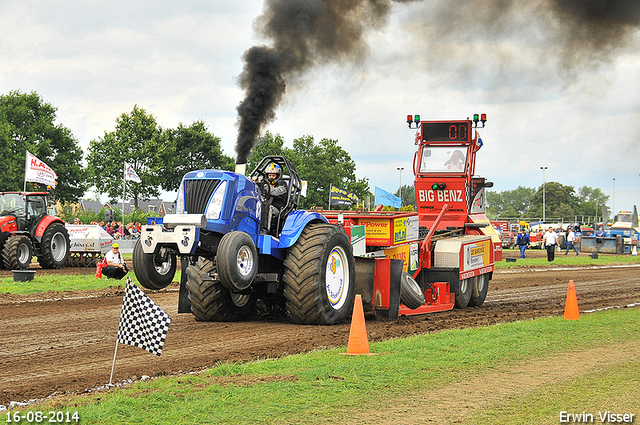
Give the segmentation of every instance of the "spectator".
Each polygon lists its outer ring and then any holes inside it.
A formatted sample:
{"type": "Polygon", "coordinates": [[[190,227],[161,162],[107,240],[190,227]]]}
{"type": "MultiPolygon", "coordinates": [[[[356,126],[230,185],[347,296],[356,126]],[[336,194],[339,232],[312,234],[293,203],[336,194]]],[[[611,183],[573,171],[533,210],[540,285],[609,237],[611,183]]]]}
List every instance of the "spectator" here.
{"type": "Polygon", "coordinates": [[[576,253],[576,255],[579,255],[579,252],[576,246],[575,247],[576,238],[574,230],[571,226],[567,229],[567,241],[566,239],[567,248],[565,254],[566,255],[568,255],[570,249],[573,249],[576,253]]]}
{"type": "Polygon", "coordinates": [[[128,273],[129,269],[124,260],[120,252],[118,243],[114,243],[111,250],[105,255],[105,259],[107,266],[102,269],[102,273],[109,278],[120,280],[128,273]]]}
{"type": "Polygon", "coordinates": [[[136,239],[139,237],[140,233],[137,227],[133,223],[129,223],[131,224],[131,228],[129,229],[132,239],[136,239]]]}
{"type": "Polygon", "coordinates": [[[525,253],[526,249],[530,247],[530,238],[529,236],[524,229],[525,228],[521,228],[518,235],[516,243],[520,249],[521,259],[525,259],[525,253]]]}
{"type": "Polygon", "coordinates": [[[547,261],[550,262],[554,261],[555,257],[555,252],[557,244],[558,237],[552,226],[550,226],[545,234],[543,238],[543,245],[545,246],[547,253],[547,261]]]}

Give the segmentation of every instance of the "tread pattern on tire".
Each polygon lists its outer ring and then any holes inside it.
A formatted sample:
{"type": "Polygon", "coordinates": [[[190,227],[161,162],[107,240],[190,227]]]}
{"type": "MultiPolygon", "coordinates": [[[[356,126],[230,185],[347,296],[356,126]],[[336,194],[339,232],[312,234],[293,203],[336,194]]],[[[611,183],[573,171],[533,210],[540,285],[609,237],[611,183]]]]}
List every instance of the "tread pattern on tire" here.
{"type": "MultiPolygon", "coordinates": [[[[324,260],[325,253],[334,247],[327,246],[334,235],[340,232],[344,233],[343,229],[337,226],[328,224],[313,224],[307,226],[303,231],[297,242],[291,247],[284,263],[284,270],[283,280],[285,284],[284,292],[288,312],[293,322],[303,324],[332,324],[340,322],[350,313],[353,306],[353,299],[349,300],[341,310],[347,309],[346,315],[339,311],[330,312],[335,314],[328,315],[326,309],[323,309],[323,301],[321,297],[326,297],[324,290],[323,272],[325,267],[324,260]]],[[[353,263],[350,263],[350,280],[347,296],[353,298],[353,263]]],[[[350,255],[351,251],[346,252],[350,255]]]]}
{"type": "Polygon", "coordinates": [[[226,322],[243,320],[248,318],[252,315],[255,303],[253,297],[245,306],[241,307],[236,306],[231,299],[230,291],[224,287],[220,281],[208,280],[203,280],[201,276],[215,270],[214,262],[210,260],[200,257],[197,261],[195,265],[189,264],[186,271],[188,296],[191,303],[191,310],[197,321],[221,321],[226,322]]]}
{"type": "Polygon", "coordinates": [[[42,236],[41,243],[41,254],[38,258],[38,261],[41,267],[47,269],[59,268],[64,267],[68,260],[70,253],[70,240],[68,232],[62,223],[56,222],[49,225],[42,236]],[[66,246],[66,256],[60,261],[54,260],[52,251],[51,250],[51,244],[52,240],[57,233],[61,233],[64,237],[66,246]]]}
{"type": "Polygon", "coordinates": [[[29,237],[22,235],[13,235],[7,239],[2,250],[2,257],[1,261],[8,270],[27,269],[31,259],[26,264],[26,266],[20,264],[19,259],[18,249],[21,243],[28,243],[31,254],[33,251],[29,237]]]}

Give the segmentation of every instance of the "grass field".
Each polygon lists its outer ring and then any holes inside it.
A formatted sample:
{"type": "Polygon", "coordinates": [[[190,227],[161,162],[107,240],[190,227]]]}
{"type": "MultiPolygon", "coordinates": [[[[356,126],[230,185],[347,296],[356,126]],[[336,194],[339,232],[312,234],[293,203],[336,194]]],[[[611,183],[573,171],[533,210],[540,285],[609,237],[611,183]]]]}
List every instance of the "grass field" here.
{"type": "Polygon", "coordinates": [[[585,315],[575,322],[556,317],[437,333],[370,344],[375,356],[343,356],[345,349],[327,350],[242,364],[223,364],[199,374],[163,377],[85,396],[60,397],[29,408],[42,411],[78,412],[82,424],[324,424],[328,423],[353,424],[378,423],[411,424],[417,423],[496,424],[559,424],[561,412],[592,414],[598,422],[598,412],[640,415],[640,308],[612,310],[585,315]]]}

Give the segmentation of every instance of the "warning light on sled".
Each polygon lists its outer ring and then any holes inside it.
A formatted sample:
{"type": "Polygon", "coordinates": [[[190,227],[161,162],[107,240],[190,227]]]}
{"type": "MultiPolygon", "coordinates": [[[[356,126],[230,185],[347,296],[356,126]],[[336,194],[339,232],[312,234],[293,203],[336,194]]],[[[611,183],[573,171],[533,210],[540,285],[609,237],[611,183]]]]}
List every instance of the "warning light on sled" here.
{"type": "Polygon", "coordinates": [[[420,123],[420,115],[407,115],[407,122],[409,126],[409,128],[412,128],[412,123],[415,123],[416,125],[415,129],[416,128],[418,128],[418,124],[420,123]]]}

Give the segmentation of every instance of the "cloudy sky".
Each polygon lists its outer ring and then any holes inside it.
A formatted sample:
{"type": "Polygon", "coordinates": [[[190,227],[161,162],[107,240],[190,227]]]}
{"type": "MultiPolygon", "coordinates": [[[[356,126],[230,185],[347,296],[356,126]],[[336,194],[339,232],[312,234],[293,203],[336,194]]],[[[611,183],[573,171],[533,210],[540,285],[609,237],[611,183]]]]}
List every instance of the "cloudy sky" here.
{"type": "MultiPolygon", "coordinates": [[[[414,131],[405,124],[406,114],[420,114],[423,119],[462,119],[485,112],[489,121],[481,133],[485,145],[478,153],[477,173],[494,182],[496,191],[542,185],[542,166],[546,166],[546,180],[568,185],[597,187],[610,197],[609,207],[631,209],[640,202],[640,16],[635,2],[592,0],[575,8],[572,1],[478,0],[376,0],[376,9],[364,0],[358,11],[339,11],[321,27],[336,31],[337,45],[351,39],[346,48],[312,44],[303,66],[285,75],[286,91],[274,109],[276,117],[259,129],[281,134],[290,146],[293,139],[305,135],[336,139],[357,164],[357,178],[369,178],[370,184],[392,192],[413,180],[414,131]]],[[[116,117],[138,105],[154,116],[165,129],[203,119],[210,131],[221,138],[225,154],[235,157],[238,114],[236,108],[246,97],[238,82],[243,69],[243,53],[255,45],[274,46],[274,35],[263,26],[276,12],[259,0],[167,1],[0,1],[0,93],[34,91],[58,108],[58,122],[69,128],[85,150],[91,141],[114,129],[116,117]]],[[[320,0],[295,0],[311,11],[320,0]]]]}

